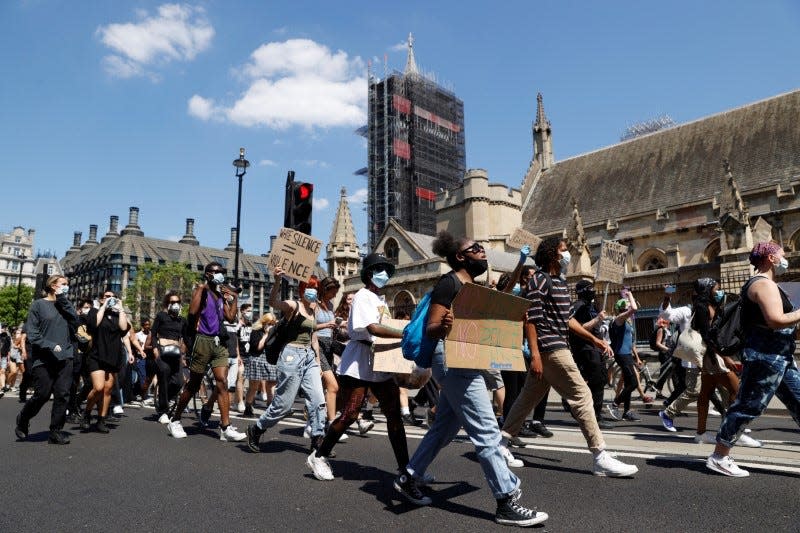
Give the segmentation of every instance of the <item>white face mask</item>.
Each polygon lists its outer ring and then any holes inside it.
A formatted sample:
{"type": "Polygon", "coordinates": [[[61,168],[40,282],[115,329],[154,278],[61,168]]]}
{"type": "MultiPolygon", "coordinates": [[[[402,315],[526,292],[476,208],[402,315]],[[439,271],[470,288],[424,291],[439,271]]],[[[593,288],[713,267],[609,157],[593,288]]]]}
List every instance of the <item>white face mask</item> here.
{"type": "Polygon", "coordinates": [[[783,256],[777,264],[773,263],[773,266],[775,275],[780,276],[786,273],[788,269],[789,264],[787,259],[783,256]]]}
{"type": "Polygon", "coordinates": [[[566,270],[566,269],[570,263],[571,257],[571,255],[567,250],[560,252],[562,257],[559,261],[562,271],[566,270]]]}
{"type": "Polygon", "coordinates": [[[173,303],[169,305],[168,310],[176,314],[180,313],[181,305],[177,303],[173,303]]]}

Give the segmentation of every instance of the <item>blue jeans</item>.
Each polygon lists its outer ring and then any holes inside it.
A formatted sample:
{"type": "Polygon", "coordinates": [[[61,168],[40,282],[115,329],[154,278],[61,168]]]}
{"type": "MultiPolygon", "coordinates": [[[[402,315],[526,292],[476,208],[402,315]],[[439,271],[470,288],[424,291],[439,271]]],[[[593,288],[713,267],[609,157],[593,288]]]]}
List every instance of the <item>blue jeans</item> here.
{"type": "Polygon", "coordinates": [[[734,402],[727,411],[717,435],[717,442],[731,448],[743,431],[745,426],[762,414],[775,394],[786,407],[797,424],[800,425],[800,374],[792,354],[772,354],[760,352],[750,348],[745,348],[742,356],[743,366],[738,394],[734,402]]]}
{"type": "Polygon", "coordinates": [[[265,430],[275,425],[283,418],[290,413],[299,389],[303,390],[306,400],[312,437],[322,436],[324,432],[324,422],[326,415],[326,403],[322,386],[320,367],[310,346],[306,347],[287,345],[280,354],[277,364],[278,380],[273,401],[256,423],[259,429],[265,430]]]}
{"type": "Polygon", "coordinates": [[[520,481],[509,469],[506,462],[499,449],[501,438],[500,432],[481,372],[477,370],[467,369],[448,369],[445,364],[442,344],[440,341],[433,356],[432,363],[432,375],[441,387],[435,421],[424,437],[409,463],[408,470],[413,476],[422,476],[441,449],[451,442],[462,426],[465,430],[475,447],[478,459],[493,495],[497,499],[507,496],[519,487],[520,481]]]}

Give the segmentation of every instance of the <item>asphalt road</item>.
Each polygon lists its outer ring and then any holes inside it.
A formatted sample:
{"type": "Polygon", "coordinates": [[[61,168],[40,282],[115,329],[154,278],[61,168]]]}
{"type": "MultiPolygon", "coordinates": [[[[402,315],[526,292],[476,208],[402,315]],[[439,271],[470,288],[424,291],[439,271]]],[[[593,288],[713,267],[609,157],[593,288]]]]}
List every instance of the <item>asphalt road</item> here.
{"type": "MultiPolygon", "coordinates": [[[[13,433],[14,418],[20,407],[13,395],[0,400],[0,451],[3,461],[0,531],[415,531],[479,531],[502,529],[493,522],[495,506],[470,443],[460,439],[443,450],[430,469],[437,479],[429,492],[435,503],[420,509],[402,502],[392,488],[396,466],[381,422],[364,438],[355,434],[336,447],[337,457],[331,460],[335,481],[317,482],[304,465],[309,443],[302,435],[302,418],[289,417],[263,437],[261,454],[250,453],[243,444],[220,442],[215,431],[196,428],[194,414],[183,418],[189,438],[175,441],[152,418],[153,410],[128,408],[110,434],[82,433],[71,425],[72,443],[64,447],[46,444],[50,404],[32,421],[30,439],[19,443],[13,433]]],[[[797,499],[800,494],[800,434],[792,420],[784,416],[762,417],[754,427],[753,436],[766,440],[764,449],[735,450],[735,457],[752,470],[749,478],[731,479],[706,472],[703,460],[712,446],[691,443],[693,416],[677,419],[688,430],[673,435],[663,432],[654,413],[643,412],[643,422],[623,425],[605,434],[610,448],[641,470],[634,479],[597,478],[590,474],[591,460],[576,424],[566,414],[555,409],[548,414],[553,439],[526,439],[531,447],[513,450],[526,466],[515,470],[523,482],[523,503],[547,512],[551,518],[538,530],[566,532],[585,531],[798,531],[797,499]]],[[[413,453],[425,429],[409,429],[409,448],[413,453]]],[[[242,430],[248,422],[234,419],[242,430]]]]}

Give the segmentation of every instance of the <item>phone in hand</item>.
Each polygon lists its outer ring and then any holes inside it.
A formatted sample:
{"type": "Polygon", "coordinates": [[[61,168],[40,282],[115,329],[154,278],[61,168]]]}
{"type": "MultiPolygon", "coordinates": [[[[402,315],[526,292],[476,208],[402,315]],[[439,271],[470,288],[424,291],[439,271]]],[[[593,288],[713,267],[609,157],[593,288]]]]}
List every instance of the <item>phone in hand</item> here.
{"type": "Polygon", "coordinates": [[[665,287],[665,293],[668,294],[674,294],[676,291],[676,287],[674,284],[670,284],[665,287]]]}

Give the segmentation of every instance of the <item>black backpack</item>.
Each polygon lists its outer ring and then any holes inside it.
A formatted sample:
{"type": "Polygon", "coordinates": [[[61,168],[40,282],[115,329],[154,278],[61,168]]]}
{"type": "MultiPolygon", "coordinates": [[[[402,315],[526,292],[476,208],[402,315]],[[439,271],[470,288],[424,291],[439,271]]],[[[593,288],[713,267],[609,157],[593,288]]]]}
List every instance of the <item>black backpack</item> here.
{"type": "MultiPolygon", "coordinates": [[[[663,329],[661,326],[657,326],[651,334],[649,339],[649,343],[650,349],[658,353],[660,350],[657,345],[657,335],[659,331],[663,329]]],[[[663,340],[663,335],[662,338],[663,340]]]]}
{"type": "Polygon", "coordinates": [[[756,278],[751,278],[743,287],[738,301],[725,305],[723,309],[716,314],[709,328],[707,342],[718,355],[729,356],[736,355],[742,351],[746,338],[746,333],[742,318],[743,307],[747,291],[751,283],[756,278]]]}

